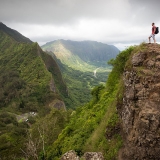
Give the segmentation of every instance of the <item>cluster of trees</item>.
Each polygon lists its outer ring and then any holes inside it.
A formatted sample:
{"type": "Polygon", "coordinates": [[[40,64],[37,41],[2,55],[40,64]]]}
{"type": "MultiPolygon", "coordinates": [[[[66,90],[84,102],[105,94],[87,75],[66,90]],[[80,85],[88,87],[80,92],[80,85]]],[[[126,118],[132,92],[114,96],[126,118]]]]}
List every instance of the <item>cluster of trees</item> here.
{"type": "Polygon", "coordinates": [[[0,114],[0,147],[1,159],[6,160],[11,159],[15,159],[18,157],[22,157],[24,156],[22,152],[21,151],[24,147],[25,142],[26,138],[24,137],[28,136],[26,134],[27,129],[29,129],[29,127],[26,122],[18,123],[16,118],[15,115],[4,111],[1,111],[0,114]]]}
{"type": "MultiPolygon", "coordinates": [[[[20,97],[22,90],[22,89],[25,84],[24,80],[19,77],[19,75],[16,70],[11,70],[3,71],[5,70],[0,70],[1,75],[0,78],[0,89],[1,87],[0,94],[0,106],[1,108],[8,105],[12,100],[14,98],[20,98],[20,97]]],[[[19,107],[21,107],[20,105],[19,107]]]]}

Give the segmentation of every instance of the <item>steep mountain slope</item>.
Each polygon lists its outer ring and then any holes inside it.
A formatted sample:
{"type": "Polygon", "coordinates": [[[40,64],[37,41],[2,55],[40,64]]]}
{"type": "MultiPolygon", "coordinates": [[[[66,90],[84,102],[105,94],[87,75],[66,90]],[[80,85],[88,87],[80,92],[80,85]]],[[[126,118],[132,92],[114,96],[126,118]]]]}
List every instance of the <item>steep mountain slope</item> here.
{"type": "Polygon", "coordinates": [[[18,42],[22,42],[31,43],[33,42],[29,39],[25,37],[21,34],[15,30],[12,29],[8,27],[4,24],[1,22],[0,23],[0,30],[4,32],[14,39],[18,42]]]}
{"type": "MultiPolygon", "coordinates": [[[[0,31],[0,89],[0,153],[0,159],[4,160],[13,159],[20,159],[18,158],[27,156],[22,154],[24,154],[24,150],[27,151],[28,137],[30,127],[35,121],[49,113],[52,108],[65,109],[65,105],[63,101],[63,97],[68,97],[67,89],[66,85],[63,80],[60,70],[57,64],[52,57],[41,50],[37,43],[33,43],[26,38],[21,35],[17,32],[9,28],[2,24],[0,31]]],[[[59,111],[55,111],[54,115],[56,120],[53,119],[51,120],[52,124],[56,121],[61,121],[65,113],[63,114],[59,111]]],[[[57,123],[54,135],[55,138],[63,127],[64,124],[61,125],[57,123]]],[[[64,120],[65,123],[65,117],[64,120]]]]}
{"type": "MultiPolygon", "coordinates": [[[[50,90],[51,85],[54,84],[56,89],[56,85],[54,83],[54,78],[52,78],[52,74],[48,71],[44,64],[43,57],[47,56],[40,48],[37,43],[21,43],[17,42],[5,33],[0,30],[0,66],[1,74],[0,78],[1,78],[1,107],[9,107],[20,110],[37,110],[37,107],[44,105],[47,101],[51,101],[55,94],[56,96],[58,90],[50,90]]],[[[61,76],[60,70],[57,69],[57,72],[54,72],[55,75],[58,72],[60,76],[61,76]]],[[[58,81],[63,83],[62,76],[58,81]]],[[[55,61],[52,65],[55,65],[58,69],[58,67],[55,61]]],[[[49,62],[47,67],[51,66],[49,62]]],[[[50,58],[53,63],[53,60],[50,56],[50,58]]],[[[65,87],[65,85],[62,86],[65,87]]]]}

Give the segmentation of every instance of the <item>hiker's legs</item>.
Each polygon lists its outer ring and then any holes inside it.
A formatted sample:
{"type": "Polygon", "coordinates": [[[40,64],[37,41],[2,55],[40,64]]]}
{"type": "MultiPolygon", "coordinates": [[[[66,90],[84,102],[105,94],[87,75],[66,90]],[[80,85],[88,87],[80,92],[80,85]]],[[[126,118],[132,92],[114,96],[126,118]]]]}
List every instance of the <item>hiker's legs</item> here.
{"type": "Polygon", "coordinates": [[[149,43],[151,43],[151,42],[150,38],[152,37],[149,37],[149,43]]]}
{"type": "Polygon", "coordinates": [[[154,34],[153,37],[154,43],[156,43],[155,36],[154,34]]]}
{"type": "Polygon", "coordinates": [[[155,43],[156,43],[155,36],[155,34],[151,34],[149,37],[149,43],[151,43],[151,36],[153,38],[154,42],[155,43]]]}

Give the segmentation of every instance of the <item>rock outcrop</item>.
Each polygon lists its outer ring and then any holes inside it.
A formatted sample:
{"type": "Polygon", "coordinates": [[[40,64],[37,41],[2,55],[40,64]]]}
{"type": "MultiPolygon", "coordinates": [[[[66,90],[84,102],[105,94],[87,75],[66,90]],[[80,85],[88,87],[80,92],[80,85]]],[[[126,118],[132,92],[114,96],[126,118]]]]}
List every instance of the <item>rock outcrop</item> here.
{"type": "Polygon", "coordinates": [[[65,153],[61,158],[61,160],[80,160],[79,156],[77,156],[76,152],[72,150],[70,151],[65,153]]]}
{"type": "Polygon", "coordinates": [[[143,50],[134,54],[131,61],[131,67],[127,68],[126,69],[123,77],[125,89],[124,91],[123,104],[122,106],[118,106],[118,110],[122,121],[122,133],[124,141],[124,147],[120,150],[119,155],[120,160],[160,160],[160,45],[156,44],[144,44],[144,52],[143,50]]]}
{"type": "Polygon", "coordinates": [[[101,152],[88,152],[84,153],[83,157],[80,158],[79,155],[78,157],[75,151],[71,150],[71,151],[65,153],[61,158],[61,160],[81,160],[79,159],[88,160],[104,160],[104,158],[101,152]]]}
{"type": "Polygon", "coordinates": [[[104,158],[101,152],[86,152],[83,157],[84,160],[104,160],[104,158]]]}
{"type": "Polygon", "coordinates": [[[49,106],[49,107],[58,109],[58,110],[62,109],[66,110],[66,107],[63,101],[56,99],[50,103],[49,106]]]}

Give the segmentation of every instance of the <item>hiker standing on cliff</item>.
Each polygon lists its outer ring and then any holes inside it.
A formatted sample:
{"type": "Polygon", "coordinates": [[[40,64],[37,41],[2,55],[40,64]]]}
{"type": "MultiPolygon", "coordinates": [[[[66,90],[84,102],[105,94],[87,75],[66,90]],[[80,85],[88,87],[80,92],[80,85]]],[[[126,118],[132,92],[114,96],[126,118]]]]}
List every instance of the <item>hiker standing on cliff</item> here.
{"type": "Polygon", "coordinates": [[[155,23],[152,23],[152,32],[150,36],[149,37],[149,45],[151,42],[150,38],[152,37],[154,41],[155,44],[156,42],[155,38],[155,34],[156,28],[155,23]]]}

